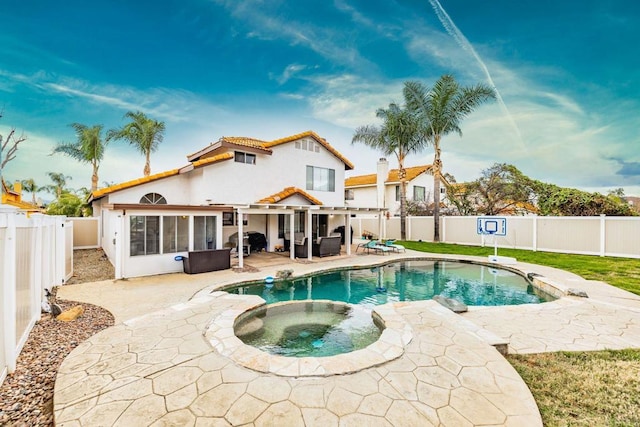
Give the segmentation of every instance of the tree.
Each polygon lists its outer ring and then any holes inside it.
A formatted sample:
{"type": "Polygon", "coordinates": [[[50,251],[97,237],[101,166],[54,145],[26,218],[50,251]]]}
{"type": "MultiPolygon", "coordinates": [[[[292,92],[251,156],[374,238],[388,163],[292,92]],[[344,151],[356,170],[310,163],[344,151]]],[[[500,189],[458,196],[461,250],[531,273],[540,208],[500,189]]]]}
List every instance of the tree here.
{"type": "Polygon", "coordinates": [[[473,183],[472,187],[477,192],[478,198],[477,213],[484,215],[496,215],[504,213],[513,213],[519,207],[525,207],[529,205],[533,208],[534,192],[530,185],[530,179],[524,175],[513,165],[496,163],[491,167],[483,171],[481,177],[473,183]]]}
{"type": "Polygon", "coordinates": [[[132,120],[121,129],[109,132],[109,138],[122,139],[126,140],[145,156],[145,165],[143,170],[144,176],[150,176],[150,154],[157,150],[158,146],[163,140],[165,128],[164,122],[160,122],[149,118],[142,112],[130,112],[125,113],[125,118],[132,120]]]}
{"type": "Polygon", "coordinates": [[[484,84],[466,87],[461,87],[451,75],[442,75],[431,89],[427,89],[422,83],[414,81],[405,82],[403,94],[408,108],[421,119],[423,125],[429,129],[429,137],[434,149],[433,173],[434,179],[434,242],[440,242],[439,226],[440,200],[440,188],[442,172],[441,149],[441,141],[442,137],[454,131],[462,137],[462,132],[460,128],[461,121],[467,116],[478,106],[487,101],[496,97],[494,89],[484,84]]]}
{"type": "Polygon", "coordinates": [[[47,172],[47,174],[54,184],[50,185],[44,187],[44,190],[49,192],[55,195],[57,199],[60,198],[63,192],[66,189],[67,181],[72,179],[72,176],[67,176],[62,173],[51,172],[47,172]]]}
{"type": "Polygon", "coordinates": [[[36,193],[41,189],[35,182],[34,179],[30,178],[21,181],[23,191],[25,191],[32,194],[32,203],[33,205],[37,205],[36,197],[36,193]]]}
{"type": "Polygon", "coordinates": [[[383,120],[382,126],[368,125],[357,128],[352,139],[352,143],[359,142],[380,151],[386,156],[394,154],[399,164],[400,197],[401,238],[406,239],[406,171],[404,167],[404,162],[407,155],[423,148],[426,143],[425,134],[417,117],[408,110],[400,107],[396,103],[391,103],[388,109],[378,109],[376,113],[377,117],[383,120]]]}
{"type": "Polygon", "coordinates": [[[447,214],[452,215],[469,216],[477,214],[476,208],[478,204],[477,200],[478,196],[476,188],[476,182],[462,183],[457,183],[453,175],[446,173],[442,176],[446,178],[442,181],[445,186],[448,202],[448,209],[447,214]]]}
{"type": "MultiPolygon", "coordinates": [[[[23,134],[19,136],[16,136],[15,129],[11,129],[7,137],[6,138],[0,135],[0,180],[2,177],[2,172],[4,168],[7,163],[15,158],[18,148],[19,144],[27,140],[27,137],[23,134]]],[[[2,118],[3,114],[0,110],[0,118],[2,118]]]]}
{"type": "Polygon", "coordinates": [[[626,201],[620,198],[620,191],[613,192],[606,196],[598,193],[590,193],[576,189],[560,187],[556,185],[542,182],[528,177],[518,170],[515,166],[507,164],[495,164],[484,171],[479,179],[467,185],[475,194],[473,198],[477,214],[494,215],[505,213],[516,213],[522,208],[527,212],[535,211],[540,215],[571,216],[596,216],[602,214],[613,216],[630,216],[635,214],[626,201]]]}
{"type": "Polygon", "coordinates": [[[70,126],[75,130],[77,139],[76,143],[63,143],[56,146],[52,153],[61,153],[70,157],[83,163],[90,163],[92,167],[91,191],[97,190],[98,186],[98,173],[99,167],[104,155],[105,148],[110,139],[108,132],[107,138],[103,140],[101,134],[103,127],[102,125],[96,125],[89,127],[79,123],[72,123],[70,126]]]}
{"type": "Polygon", "coordinates": [[[57,199],[48,206],[47,210],[47,214],[52,215],[64,215],[70,217],[76,217],[91,216],[91,210],[85,203],[81,197],[76,194],[65,190],[57,199]]]}

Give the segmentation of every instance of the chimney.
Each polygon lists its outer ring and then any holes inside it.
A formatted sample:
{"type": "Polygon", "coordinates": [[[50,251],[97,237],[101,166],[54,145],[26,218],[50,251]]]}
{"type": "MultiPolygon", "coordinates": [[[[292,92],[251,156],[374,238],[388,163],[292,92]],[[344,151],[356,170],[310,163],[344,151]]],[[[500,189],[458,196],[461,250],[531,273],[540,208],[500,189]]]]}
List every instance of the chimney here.
{"type": "Polygon", "coordinates": [[[20,195],[22,195],[22,183],[19,181],[15,181],[13,187],[14,192],[15,192],[20,195]]]}
{"type": "Polygon", "coordinates": [[[386,207],[385,198],[385,182],[388,178],[389,168],[388,161],[384,158],[380,158],[377,164],[377,177],[376,181],[377,199],[377,207],[382,208],[386,207]]]}

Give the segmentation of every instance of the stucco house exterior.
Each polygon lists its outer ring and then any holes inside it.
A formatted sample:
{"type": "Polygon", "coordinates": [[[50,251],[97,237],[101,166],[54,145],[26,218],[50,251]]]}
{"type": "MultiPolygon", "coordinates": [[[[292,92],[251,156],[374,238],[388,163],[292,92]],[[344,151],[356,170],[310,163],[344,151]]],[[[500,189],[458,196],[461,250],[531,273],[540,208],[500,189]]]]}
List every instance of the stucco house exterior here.
{"type": "MultiPolygon", "coordinates": [[[[345,196],[346,204],[351,207],[371,207],[386,208],[391,216],[400,215],[400,188],[399,169],[389,169],[389,163],[384,157],[377,162],[377,173],[350,177],[345,180],[345,196]]],[[[406,167],[407,190],[406,195],[407,199],[428,204],[433,204],[433,177],[430,165],[406,167]]],[[[441,201],[444,197],[444,185],[441,185],[441,201]]]]}
{"type": "MultiPolygon", "coordinates": [[[[266,235],[266,251],[273,251],[302,232],[306,237],[307,253],[310,259],[312,242],[319,237],[330,235],[334,228],[343,225],[349,233],[351,215],[360,212],[377,213],[382,219],[382,210],[344,206],[345,171],[353,169],[354,165],[314,131],[302,133],[271,141],[242,137],[224,137],[187,157],[188,162],[185,166],[95,191],[90,198],[94,215],[101,217],[101,238],[103,249],[115,267],[116,278],[131,277],[182,271],[182,265],[175,258],[191,251],[222,248],[234,246],[232,235],[242,236],[249,230],[266,235]]],[[[238,250],[239,267],[243,266],[244,251],[238,250]]],[[[350,245],[345,245],[345,251],[350,254],[350,245]]]]}

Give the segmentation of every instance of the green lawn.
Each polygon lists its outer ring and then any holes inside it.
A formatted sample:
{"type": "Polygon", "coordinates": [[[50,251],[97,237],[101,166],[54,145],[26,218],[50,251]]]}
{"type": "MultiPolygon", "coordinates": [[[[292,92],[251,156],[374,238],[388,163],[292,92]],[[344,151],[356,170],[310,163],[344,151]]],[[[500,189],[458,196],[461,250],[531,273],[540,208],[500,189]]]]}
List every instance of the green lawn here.
{"type": "MultiPolygon", "coordinates": [[[[640,426],[640,349],[629,349],[618,351],[579,352],[565,352],[506,356],[508,360],[520,374],[529,387],[538,405],[545,426],[640,426]]],[[[526,251],[509,249],[498,249],[499,255],[514,257],[520,261],[554,267],[575,273],[586,279],[602,281],[640,295],[640,259],[602,257],[526,251]]],[[[480,247],[438,243],[399,241],[406,248],[424,252],[484,256],[493,254],[493,247],[480,247]]]]}
{"type": "MultiPolygon", "coordinates": [[[[634,293],[640,296],[640,259],[604,257],[531,251],[499,248],[497,253],[502,256],[515,257],[518,261],[555,267],[572,272],[586,279],[602,281],[634,293]]],[[[408,249],[425,252],[483,256],[493,255],[494,247],[489,247],[466,246],[453,244],[409,241],[397,241],[408,249]]]]}

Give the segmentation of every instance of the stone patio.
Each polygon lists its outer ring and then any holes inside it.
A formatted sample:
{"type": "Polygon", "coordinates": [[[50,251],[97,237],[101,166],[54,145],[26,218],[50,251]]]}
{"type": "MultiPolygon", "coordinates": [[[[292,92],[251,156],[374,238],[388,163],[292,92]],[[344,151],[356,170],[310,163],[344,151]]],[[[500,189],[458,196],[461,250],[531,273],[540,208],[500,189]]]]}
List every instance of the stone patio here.
{"type": "MultiPolygon", "coordinates": [[[[551,303],[510,307],[474,308],[460,317],[432,301],[389,304],[375,308],[402,331],[392,343],[399,355],[368,365],[354,365],[347,355],[333,356],[324,361],[300,359],[286,363],[253,353],[229,336],[229,327],[236,315],[261,302],[259,297],[232,295],[214,290],[227,284],[276,274],[267,267],[252,273],[217,272],[193,279],[183,274],[130,280],[124,287],[131,285],[141,296],[145,287],[152,300],[159,289],[170,289],[179,302],[167,307],[159,297],[155,311],[125,320],[85,341],[68,356],[59,369],[54,396],[55,422],[61,426],[201,425],[310,426],[491,425],[542,426],[537,406],[524,382],[493,345],[505,344],[511,352],[528,352],[640,347],[640,298],[602,283],[585,281],[567,272],[519,263],[514,267],[525,273],[537,272],[563,296],[569,288],[583,288],[591,298],[563,297],[551,303]],[[202,290],[191,296],[198,285],[202,290]]],[[[367,254],[318,263],[286,265],[299,275],[328,268],[379,264],[391,258],[367,254]]],[[[104,301],[78,299],[107,307],[119,304],[136,305],[130,294],[117,298],[105,295],[104,301]]],[[[394,259],[426,257],[420,253],[393,255],[394,259]]],[[[76,296],[91,298],[90,292],[77,288],[76,296]]]]}

